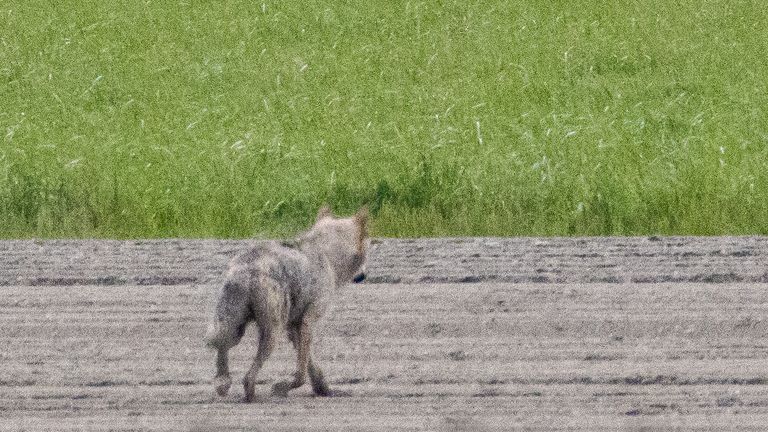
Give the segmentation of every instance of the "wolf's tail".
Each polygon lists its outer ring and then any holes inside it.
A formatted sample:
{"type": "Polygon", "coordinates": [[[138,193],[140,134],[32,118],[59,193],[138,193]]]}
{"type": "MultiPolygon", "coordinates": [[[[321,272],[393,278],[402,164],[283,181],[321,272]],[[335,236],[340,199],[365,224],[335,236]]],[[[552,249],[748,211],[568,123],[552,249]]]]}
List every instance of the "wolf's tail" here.
{"type": "Polygon", "coordinates": [[[226,337],[226,333],[223,328],[223,323],[215,318],[208,323],[208,327],[205,335],[204,340],[207,346],[213,348],[223,348],[227,345],[226,342],[228,338],[226,337]]]}
{"type": "Polygon", "coordinates": [[[243,336],[248,320],[248,313],[249,307],[247,301],[248,297],[241,285],[231,281],[227,281],[220,290],[217,297],[215,307],[212,318],[209,322],[204,339],[205,343],[210,347],[221,349],[227,349],[237,344],[243,336]]]}

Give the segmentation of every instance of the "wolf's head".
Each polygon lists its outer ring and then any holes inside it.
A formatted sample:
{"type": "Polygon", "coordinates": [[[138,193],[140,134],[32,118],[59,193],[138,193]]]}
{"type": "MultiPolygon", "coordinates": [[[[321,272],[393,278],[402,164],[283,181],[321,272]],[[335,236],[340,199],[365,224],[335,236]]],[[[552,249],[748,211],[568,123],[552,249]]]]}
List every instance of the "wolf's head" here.
{"type": "Polygon", "coordinates": [[[338,218],[334,216],[328,206],[323,206],[318,212],[315,223],[312,228],[300,237],[302,243],[311,245],[325,255],[334,271],[338,285],[352,281],[359,282],[365,279],[367,255],[370,243],[368,235],[368,221],[369,213],[365,206],[352,216],[347,218],[338,218]]]}

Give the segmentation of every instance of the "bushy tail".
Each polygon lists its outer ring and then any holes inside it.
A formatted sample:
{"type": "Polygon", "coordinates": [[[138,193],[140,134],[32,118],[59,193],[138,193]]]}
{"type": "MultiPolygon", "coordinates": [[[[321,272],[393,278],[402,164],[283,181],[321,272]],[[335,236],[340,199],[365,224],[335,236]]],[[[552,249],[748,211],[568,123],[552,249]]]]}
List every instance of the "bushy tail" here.
{"type": "Polygon", "coordinates": [[[227,338],[223,329],[223,324],[215,318],[208,323],[208,327],[205,335],[204,340],[207,346],[213,348],[223,348],[226,344],[226,340],[227,338]]]}
{"type": "Polygon", "coordinates": [[[237,344],[242,337],[247,323],[248,309],[248,298],[247,294],[239,284],[231,281],[227,281],[219,292],[216,300],[216,304],[204,338],[206,345],[219,349],[227,349],[237,344]]]}

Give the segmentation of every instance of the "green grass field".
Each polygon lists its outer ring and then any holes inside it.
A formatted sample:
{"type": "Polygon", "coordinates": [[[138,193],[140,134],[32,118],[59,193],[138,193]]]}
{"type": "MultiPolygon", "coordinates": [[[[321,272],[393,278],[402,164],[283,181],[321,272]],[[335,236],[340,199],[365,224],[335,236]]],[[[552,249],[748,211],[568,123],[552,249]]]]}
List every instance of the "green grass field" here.
{"type": "Polygon", "coordinates": [[[231,1],[213,2],[67,1],[9,0],[0,5],[0,237],[218,237],[285,236],[303,228],[324,201],[343,214],[367,202],[374,215],[375,236],[526,235],[768,234],[768,2],[723,0],[547,2],[536,1],[344,2],[335,0],[292,2],[231,1]]]}

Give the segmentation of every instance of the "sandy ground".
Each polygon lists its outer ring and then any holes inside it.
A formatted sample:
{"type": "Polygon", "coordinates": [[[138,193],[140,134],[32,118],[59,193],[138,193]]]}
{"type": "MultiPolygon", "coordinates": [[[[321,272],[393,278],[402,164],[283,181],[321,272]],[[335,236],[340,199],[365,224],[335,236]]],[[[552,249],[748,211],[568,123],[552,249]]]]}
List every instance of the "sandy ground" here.
{"type": "Polygon", "coordinates": [[[316,339],[316,358],[334,387],[351,393],[350,397],[316,398],[304,387],[283,400],[269,396],[270,384],[287,378],[293,369],[293,354],[285,340],[261,372],[258,403],[244,405],[239,382],[255,350],[253,330],[233,352],[232,365],[235,384],[227,398],[216,397],[212,389],[213,355],[202,344],[210,292],[216,288],[227,260],[248,243],[233,241],[0,241],[0,429],[13,430],[557,430],[766,430],[768,415],[768,238],[460,239],[386,240],[378,243],[372,255],[369,282],[346,287],[316,339]]]}

